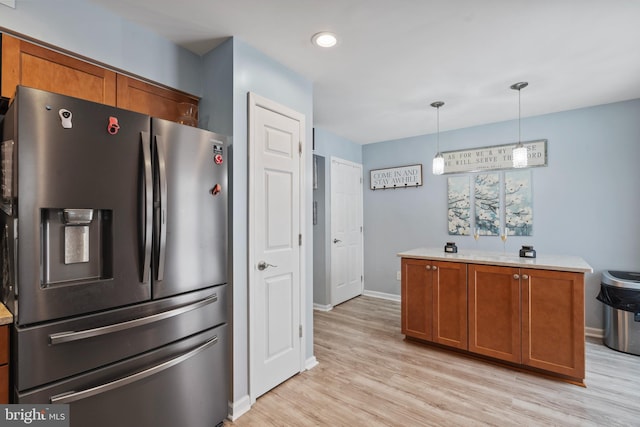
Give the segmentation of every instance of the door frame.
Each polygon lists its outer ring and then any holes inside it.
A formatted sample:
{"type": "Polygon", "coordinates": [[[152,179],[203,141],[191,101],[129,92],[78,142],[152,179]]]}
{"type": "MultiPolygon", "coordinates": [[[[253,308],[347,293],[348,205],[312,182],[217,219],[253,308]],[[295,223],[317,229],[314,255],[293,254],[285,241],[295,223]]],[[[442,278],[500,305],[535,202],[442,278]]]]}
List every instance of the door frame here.
{"type": "Polygon", "coordinates": [[[249,306],[248,311],[249,352],[248,350],[249,392],[250,403],[254,404],[257,398],[255,394],[255,340],[256,332],[254,324],[255,301],[256,271],[256,258],[253,244],[256,227],[255,209],[254,209],[256,190],[253,185],[256,173],[254,168],[255,160],[255,120],[257,108],[264,108],[300,122],[300,135],[301,153],[299,157],[300,166],[299,173],[300,202],[299,219],[302,241],[299,252],[300,284],[298,307],[299,311],[299,321],[301,330],[300,343],[300,356],[298,372],[305,371],[306,331],[306,307],[304,303],[306,296],[305,282],[306,272],[305,258],[308,241],[313,237],[305,235],[306,201],[305,184],[306,135],[304,114],[300,113],[281,104],[258,95],[252,92],[248,92],[247,97],[248,119],[247,123],[248,175],[248,198],[247,203],[249,215],[248,222],[247,249],[248,254],[247,275],[248,281],[247,285],[249,306]]]}
{"type": "Polygon", "coordinates": [[[349,166],[358,168],[360,172],[359,210],[358,214],[361,226],[360,239],[360,245],[361,251],[360,255],[361,277],[361,294],[363,294],[365,289],[364,282],[364,242],[363,235],[364,219],[363,206],[364,202],[363,197],[363,164],[343,159],[335,156],[330,156],[330,167],[329,174],[331,178],[331,187],[329,191],[330,209],[328,216],[329,228],[329,237],[328,242],[330,249],[329,258],[330,262],[329,275],[329,303],[331,307],[335,306],[334,284],[333,277],[334,267],[332,262],[333,258],[334,245],[331,243],[334,236],[334,232],[332,218],[334,206],[333,204],[335,184],[333,181],[334,171],[334,164],[339,163],[349,166]]]}

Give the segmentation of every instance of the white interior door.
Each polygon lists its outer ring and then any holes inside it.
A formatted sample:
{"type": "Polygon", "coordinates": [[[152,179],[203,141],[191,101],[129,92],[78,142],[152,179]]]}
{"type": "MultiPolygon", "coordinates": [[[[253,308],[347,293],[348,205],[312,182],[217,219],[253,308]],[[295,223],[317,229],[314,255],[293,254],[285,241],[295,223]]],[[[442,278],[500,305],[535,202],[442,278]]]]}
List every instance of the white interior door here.
{"type": "Polygon", "coordinates": [[[301,319],[302,272],[301,241],[301,184],[302,146],[304,131],[304,116],[254,94],[249,94],[250,193],[249,198],[250,223],[249,260],[251,268],[249,289],[250,295],[250,392],[252,401],[264,393],[302,370],[301,319]]]}
{"type": "Polygon", "coordinates": [[[336,305],[362,294],[363,290],[363,251],[362,170],[362,165],[333,157],[331,163],[331,304],[336,305]]]}

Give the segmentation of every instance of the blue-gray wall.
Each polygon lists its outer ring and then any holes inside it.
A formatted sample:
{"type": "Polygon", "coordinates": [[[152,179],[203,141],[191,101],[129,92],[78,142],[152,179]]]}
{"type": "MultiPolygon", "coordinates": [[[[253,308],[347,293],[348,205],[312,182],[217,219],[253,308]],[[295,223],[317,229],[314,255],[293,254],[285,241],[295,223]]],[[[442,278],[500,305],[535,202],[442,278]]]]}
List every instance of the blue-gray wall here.
{"type": "Polygon", "coordinates": [[[0,30],[22,35],[104,64],[116,70],[124,70],[129,74],[139,76],[198,96],[202,93],[201,57],[155,34],[85,0],[17,0],[15,10],[0,4],[0,30]]]}
{"type": "MultiPolygon", "coordinates": [[[[593,268],[595,273],[586,275],[586,326],[602,330],[602,306],[595,299],[599,289],[601,271],[609,269],[640,270],[640,166],[640,99],[522,119],[522,140],[548,139],[548,167],[532,168],[534,235],[530,237],[509,237],[506,244],[507,251],[516,253],[522,244],[533,244],[539,254],[567,254],[583,257],[593,268]]],[[[392,294],[400,294],[400,282],[396,280],[396,271],[400,270],[397,252],[423,246],[443,246],[446,241],[455,241],[460,248],[502,251],[502,243],[498,237],[481,237],[477,245],[471,236],[449,236],[447,230],[447,175],[435,176],[430,173],[431,162],[436,150],[435,134],[362,146],[365,172],[364,214],[365,270],[365,289],[392,294]],[[424,186],[417,188],[377,191],[368,190],[368,170],[417,163],[423,163],[424,186]]],[[[517,121],[504,122],[440,133],[440,146],[443,151],[511,143],[517,140],[517,121]]]]}
{"type": "MultiPolygon", "coordinates": [[[[286,106],[303,114],[306,120],[305,135],[304,195],[303,200],[309,214],[303,221],[303,235],[311,240],[312,228],[310,209],[312,202],[312,152],[313,90],[311,82],[303,78],[239,39],[235,37],[204,56],[205,98],[216,101],[204,103],[202,113],[208,117],[209,128],[228,133],[224,123],[216,124],[220,117],[232,117],[233,155],[230,180],[233,187],[233,196],[231,206],[231,233],[233,242],[231,255],[233,260],[232,277],[234,308],[233,313],[233,389],[232,402],[245,402],[249,394],[248,288],[248,225],[248,188],[247,94],[251,92],[286,106]],[[221,76],[222,82],[210,80],[217,75],[221,76]],[[230,79],[232,92],[225,90],[230,79]]],[[[306,311],[305,328],[306,345],[305,352],[307,361],[313,357],[313,279],[312,246],[309,242],[304,253],[307,268],[303,280],[306,299],[306,311]]]]}

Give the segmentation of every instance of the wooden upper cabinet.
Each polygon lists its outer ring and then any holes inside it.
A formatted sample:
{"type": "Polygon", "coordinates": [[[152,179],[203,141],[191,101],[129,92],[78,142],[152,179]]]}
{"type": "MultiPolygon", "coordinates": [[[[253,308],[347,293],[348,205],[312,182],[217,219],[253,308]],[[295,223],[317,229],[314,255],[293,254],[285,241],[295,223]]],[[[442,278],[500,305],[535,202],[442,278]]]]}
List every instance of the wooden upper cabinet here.
{"type": "Polygon", "coordinates": [[[22,85],[117,107],[177,122],[180,118],[179,103],[199,104],[199,98],[180,91],[159,86],[120,74],[110,70],[2,33],[1,97],[12,98],[17,85],[22,85]]]}
{"type": "Polygon", "coordinates": [[[139,80],[123,75],[117,74],[117,107],[142,113],[155,117],[177,122],[180,116],[178,107],[180,103],[188,103],[198,105],[198,98],[178,91],[161,87],[139,80]]]}
{"type": "Polygon", "coordinates": [[[22,85],[114,106],[116,102],[116,73],[101,67],[2,33],[2,77],[1,96],[12,99],[17,85],[22,85]]]}

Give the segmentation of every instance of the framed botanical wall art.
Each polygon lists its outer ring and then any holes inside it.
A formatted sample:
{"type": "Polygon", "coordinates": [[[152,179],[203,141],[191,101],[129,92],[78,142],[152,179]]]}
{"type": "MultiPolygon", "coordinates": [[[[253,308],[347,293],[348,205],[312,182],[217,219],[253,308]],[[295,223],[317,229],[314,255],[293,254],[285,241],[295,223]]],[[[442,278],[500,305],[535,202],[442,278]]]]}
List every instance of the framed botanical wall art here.
{"type": "Polygon", "coordinates": [[[504,191],[505,193],[505,225],[508,235],[523,236],[531,236],[533,231],[533,222],[531,170],[505,171],[504,191]]]}
{"type": "Polygon", "coordinates": [[[499,173],[488,173],[475,175],[474,186],[475,218],[475,225],[479,230],[480,235],[494,236],[499,234],[500,222],[499,211],[500,203],[500,198],[499,189],[500,177],[499,173]]]}
{"type": "Polygon", "coordinates": [[[450,235],[470,235],[470,220],[471,214],[470,191],[470,181],[468,176],[459,176],[457,177],[451,177],[447,179],[448,187],[448,210],[447,214],[448,218],[448,231],[450,235]]]}

